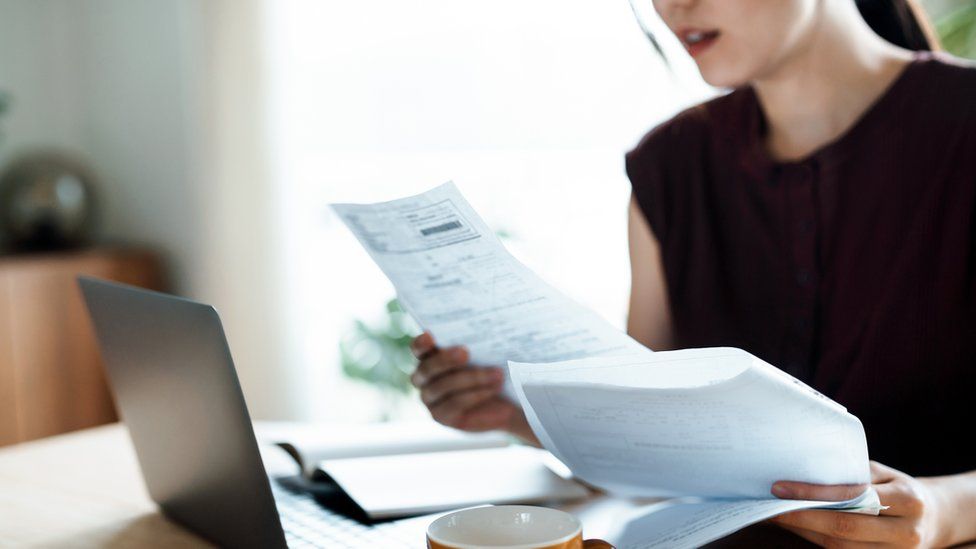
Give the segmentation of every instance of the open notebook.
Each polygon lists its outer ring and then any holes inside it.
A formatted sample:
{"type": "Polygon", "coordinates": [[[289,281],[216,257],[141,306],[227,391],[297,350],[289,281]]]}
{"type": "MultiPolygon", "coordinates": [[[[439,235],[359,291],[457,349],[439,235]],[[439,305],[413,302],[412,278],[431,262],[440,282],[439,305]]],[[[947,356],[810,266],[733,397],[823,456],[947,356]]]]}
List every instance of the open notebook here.
{"type": "Polygon", "coordinates": [[[511,438],[497,433],[469,434],[444,427],[431,421],[362,425],[259,423],[254,427],[261,442],[280,446],[299,463],[304,477],[313,483],[326,483],[339,487],[371,519],[384,519],[416,515],[483,504],[559,502],[587,497],[588,493],[582,486],[555,473],[546,463],[552,459],[548,452],[509,443],[511,438]]]}
{"type": "Polygon", "coordinates": [[[257,438],[267,444],[277,445],[286,451],[300,466],[304,476],[311,478],[321,461],[338,459],[483,449],[508,447],[511,441],[510,437],[499,433],[471,434],[448,428],[431,421],[415,421],[366,424],[271,422],[259,422],[254,425],[257,438]]]}

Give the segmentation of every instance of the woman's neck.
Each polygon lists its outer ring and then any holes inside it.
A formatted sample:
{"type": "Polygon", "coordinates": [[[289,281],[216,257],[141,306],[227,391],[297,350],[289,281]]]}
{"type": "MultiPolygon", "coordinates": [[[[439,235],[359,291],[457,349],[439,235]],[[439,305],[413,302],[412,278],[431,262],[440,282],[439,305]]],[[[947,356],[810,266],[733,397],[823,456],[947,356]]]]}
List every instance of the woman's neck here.
{"type": "Polygon", "coordinates": [[[774,70],[753,82],[767,121],[766,147],[772,158],[781,161],[792,161],[804,158],[843,135],[895,81],[911,60],[911,52],[893,46],[876,36],[862,20],[852,2],[823,2],[814,24],[790,57],[781,61],[774,70]]]}

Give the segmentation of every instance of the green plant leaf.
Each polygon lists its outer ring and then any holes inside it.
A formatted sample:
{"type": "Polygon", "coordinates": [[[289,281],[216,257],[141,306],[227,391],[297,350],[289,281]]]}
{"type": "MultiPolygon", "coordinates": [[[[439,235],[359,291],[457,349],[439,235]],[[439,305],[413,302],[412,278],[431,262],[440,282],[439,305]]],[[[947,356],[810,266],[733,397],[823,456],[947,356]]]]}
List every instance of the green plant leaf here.
{"type": "Polygon", "coordinates": [[[415,360],[409,348],[410,343],[419,330],[415,322],[404,310],[395,298],[385,304],[386,317],[374,326],[358,319],[353,321],[349,331],[340,343],[340,359],[343,374],[350,378],[370,384],[380,389],[401,394],[409,394],[413,389],[410,379],[410,375],[415,367],[415,360]]]}
{"type": "Polygon", "coordinates": [[[946,51],[958,56],[976,59],[976,4],[969,4],[952,11],[936,23],[936,30],[946,51]]]}

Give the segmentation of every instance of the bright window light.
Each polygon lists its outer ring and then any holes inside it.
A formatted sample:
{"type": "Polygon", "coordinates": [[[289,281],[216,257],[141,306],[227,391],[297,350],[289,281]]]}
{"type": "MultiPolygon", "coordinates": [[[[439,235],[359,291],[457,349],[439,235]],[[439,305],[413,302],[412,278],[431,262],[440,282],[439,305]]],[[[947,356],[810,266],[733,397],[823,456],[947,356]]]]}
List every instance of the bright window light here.
{"type": "MultiPolygon", "coordinates": [[[[376,320],[394,290],[351,235],[329,211],[326,204],[336,201],[365,202],[398,198],[452,179],[492,227],[512,235],[505,243],[522,260],[554,285],[623,329],[629,280],[625,212],[630,189],[623,170],[623,155],[651,127],[711,92],[679,63],[680,86],[646,41],[626,0],[574,2],[551,0],[474,2],[451,0],[349,2],[334,0],[277,0],[266,3],[271,109],[271,137],[283,266],[280,279],[286,293],[290,357],[283,366],[307,381],[297,397],[306,419],[375,418],[377,401],[373,393],[343,378],[338,365],[338,341],[354,319],[376,320]]],[[[403,414],[425,414],[413,406],[403,414]]]]}

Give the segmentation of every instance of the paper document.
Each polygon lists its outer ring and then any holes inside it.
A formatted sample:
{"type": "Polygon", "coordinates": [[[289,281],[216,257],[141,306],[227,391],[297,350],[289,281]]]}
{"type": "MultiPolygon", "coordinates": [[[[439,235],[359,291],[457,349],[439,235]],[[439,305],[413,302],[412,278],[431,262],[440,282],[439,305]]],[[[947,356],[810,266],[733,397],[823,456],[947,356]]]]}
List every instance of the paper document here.
{"type": "MultiPolygon", "coordinates": [[[[584,481],[618,495],[645,497],[705,497],[704,505],[718,505],[703,515],[708,529],[694,520],[695,508],[679,507],[668,512],[685,516],[688,520],[658,522],[649,514],[644,531],[662,532],[651,540],[679,534],[685,522],[689,532],[724,535],[763,518],[798,508],[833,505],[827,502],[785,502],[774,499],[769,490],[776,480],[791,480],[822,484],[857,484],[870,482],[867,446],[861,422],[836,403],[796,379],[744,351],[731,347],[662,352],[626,357],[598,357],[551,364],[509,363],[515,391],[540,442],[584,481]],[[714,523],[717,508],[727,512],[727,520],[714,523]]],[[[877,498],[867,494],[866,499],[843,504],[861,511],[877,513],[877,498]]]]}
{"type": "Polygon", "coordinates": [[[649,507],[646,511],[634,513],[620,523],[618,530],[606,537],[619,549],[647,549],[656,548],[679,549],[693,549],[719,539],[745,527],[783,513],[811,508],[844,510],[876,515],[879,501],[876,493],[873,489],[848,502],[827,503],[814,501],[770,499],[671,501],[649,507]]]}
{"type": "Polygon", "coordinates": [[[401,304],[441,346],[464,345],[468,347],[473,365],[504,366],[511,360],[522,362],[550,362],[590,356],[651,352],[591,311],[558,292],[512,256],[462,196],[453,183],[447,183],[420,195],[377,204],[333,204],[333,208],[396,288],[401,304]]]}

